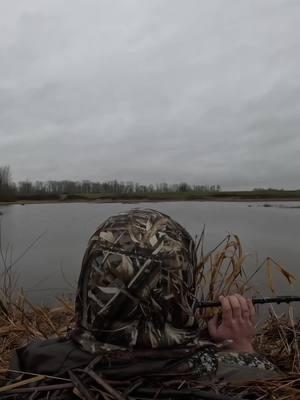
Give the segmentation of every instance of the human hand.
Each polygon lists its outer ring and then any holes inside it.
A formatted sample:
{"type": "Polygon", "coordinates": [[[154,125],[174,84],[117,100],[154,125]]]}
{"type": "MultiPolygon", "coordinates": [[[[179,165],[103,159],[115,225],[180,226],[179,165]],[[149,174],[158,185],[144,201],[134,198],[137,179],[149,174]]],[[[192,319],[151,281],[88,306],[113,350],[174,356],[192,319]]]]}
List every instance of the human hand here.
{"type": "Polygon", "coordinates": [[[255,335],[255,319],[256,313],[252,301],[238,294],[227,296],[228,297],[220,296],[219,298],[222,308],[222,318],[221,322],[218,321],[218,317],[216,314],[208,323],[208,327],[209,333],[212,339],[217,342],[228,340],[232,341],[230,348],[231,350],[239,352],[248,352],[253,353],[254,351],[252,344],[253,339],[255,335]]]}

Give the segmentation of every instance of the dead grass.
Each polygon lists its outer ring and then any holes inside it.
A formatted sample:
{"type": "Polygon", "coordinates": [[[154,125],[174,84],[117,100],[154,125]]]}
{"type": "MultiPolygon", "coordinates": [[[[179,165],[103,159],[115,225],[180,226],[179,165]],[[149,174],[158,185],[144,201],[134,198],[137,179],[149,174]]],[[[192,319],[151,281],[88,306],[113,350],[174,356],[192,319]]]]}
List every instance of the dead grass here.
{"type": "MultiPolygon", "coordinates": [[[[240,395],[245,399],[274,399],[289,400],[300,399],[300,322],[295,320],[292,306],[286,315],[277,315],[275,311],[271,309],[270,316],[259,329],[255,342],[256,348],[258,352],[267,356],[269,360],[278,366],[284,373],[281,378],[264,381],[246,383],[242,385],[225,384],[209,388],[220,394],[240,395]]],[[[68,301],[62,298],[58,299],[58,307],[50,309],[38,307],[32,304],[21,293],[17,298],[6,288],[5,295],[2,291],[0,314],[0,386],[7,382],[5,378],[12,355],[15,349],[36,338],[43,339],[60,336],[65,336],[74,323],[74,308],[68,301]]],[[[253,276],[245,271],[245,261],[247,257],[237,236],[227,236],[215,249],[204,255],[204,233],[199,238],[198,247],[200,258],[196,278],[200,288],[197,296],[199,300],[215,300],[219,294],[227,294],[235,292],[251,295],[254,291],[251,285],[253,276]]],[[[91,384],[84,384],[85,380],[82,378],[82,386],[77,382],[78,378],[70,376],[70,380],[50,380],[46,377],[35,378],[47,386],[49,381],[53,387],[48,393],[50,399],[60,397],[52,397],[49,393],[57,393],[61,384],[61,391],[73,388],[76,395],[82,399],[123,399],[128,398],[124,391],[124,382],[107,382],[98,377],[98,381],[91,384]],[[95,385],[99,388],[94,390],[95,385]]],[[[30,385],[33,381],[26,382],[21,379],[33,378],[27,374],[9,384],[18,385],[7,389],[2,396],[15,392],[15,397],[2,397],[21,399],[42,399],[38,390],[34,391],[30,385]]],[[[291,283],[294,279],[285,269],[269,258],[256,268],[256,272],[267,269],[266,282],[272,287],[272,272],[274,268],[280,271],[283,277],[291,283]]],[[[175,389],[182,388],[207,390],[208,386],[202,382],[185,381],[179,378],[176,382],[164,382],[164,389],[175,389]]],[[[208,310],[201,312],[204,320],[213,312],[208,310]]],[[[141,397],[131,395],[132,399],[141,397]]],[[[14,286],[10,280],[10,286],[14,286]]]]}

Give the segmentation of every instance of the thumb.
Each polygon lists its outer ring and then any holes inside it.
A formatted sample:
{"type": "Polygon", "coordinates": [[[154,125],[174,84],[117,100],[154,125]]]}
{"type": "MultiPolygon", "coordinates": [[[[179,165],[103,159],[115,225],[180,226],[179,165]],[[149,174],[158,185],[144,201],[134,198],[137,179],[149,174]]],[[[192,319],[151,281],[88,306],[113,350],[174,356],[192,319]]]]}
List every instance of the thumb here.
{"type": "Polygon", "coordinates": [[[216,337],[217,333],[218,321],[218,315],[214,315],[208,322],[208,329],[209,333],[212,338],[216,337]]]}

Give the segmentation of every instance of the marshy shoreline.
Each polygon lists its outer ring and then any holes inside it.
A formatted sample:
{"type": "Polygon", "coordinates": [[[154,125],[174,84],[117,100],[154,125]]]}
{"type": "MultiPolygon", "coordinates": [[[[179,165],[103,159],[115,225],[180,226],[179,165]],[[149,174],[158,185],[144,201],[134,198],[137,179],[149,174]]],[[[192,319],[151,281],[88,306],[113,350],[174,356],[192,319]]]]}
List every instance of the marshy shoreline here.
{"type": "Polygon", "coordinates": [[[127,192],[75,193],[64,193],[52,192],[54,193],[40,192],[26,194],[24,193],[5,193],[0,194],[0,205],[22,204],[20,205],[31,204],[74,203],[127,203],[131,204],[145,202],[180,202],[184,201],[209,202],[246,202],[250,203],[255,202],[277,202],[300,201],[300,190],[276,190],[271,189],[269,190],[236,191],[221,191],[197,192],[193,191],[161,192],[127,192]]]}
{"type": "MultiPolygon", "coordinates": [[[[240,395],[244,399],[253,399],[292,400],[300,398],[300,360],[299,356],[300,334],[300,322],[294,321],[291,314],[279,317],[272,313],[257,333],[255,340],[255,348],[258,353],[265,356],[279,368],[280,372],[279,376],[268,380],[243,382],[242,384],[221,382],[221,384],[197,381],[191,377],[178,377],[174,385],[167,377],[163,378],[164,384],[161,388],[166,387],[176,390],[179,383],[185,388],[199,390],[204,390],[216,393],[233,396],[240,395]]],[[[10,397],[15,388],[23,387],[20,393],[16,390],[15,399],[29,399],[32,393],[31,384],[32,375],[18,372],[16,380],[10,380],[10,363],[17,349],[34,340],[45,340],[60,337],[66,337],[75,324],[75,318],[74,305],[59,297],[57,306],[52,308],[41,307],[31,304],[26,298],[21,296],[14,304],[9,304],[9,315],[0,311],[0,344],[1,348],[0,363],[0,381],[1,395],[10,397]]],[[[46,385],[49,389],[49,399],[56,389],[54,377],[33,375],[38,383],[36,394],[46,385]]],[[[120,382],[115,383],[108,381],[111,385],[122,393],[123,389],[119,388],[120,382]]],[[[88,392],[94,388],[83,382],[88,392]]]]}
{"type": "MultiPolygon", "coordinates": [[[[76,320],[73,302],[61,297],[57,298],[57,304],[53,307],[44,307],[33,304],[22,292],[18,294],[13,293],[14,283],[13,276],[9,279],[5,279],[5,274],[0,281],[0,336],[0,380],[1,398],[10,399],[15,395],[14,399],[26,400],[31,398],[33,388],[31,384],[35,378],[37,399],[47,386],[47,398],[51,399],[52,395],[56,396],[57,382],[55,377],[43,376],[34,376],[18,371],[16,379],[12,380],[9,374],[12,357],[17,349],[34,340],[44,340],[60,337],[66,337],[76,324],[76,320]]],[[[291,305],[287,314],[279,314],[271,307],[269,315],[260,326],[257,332],[254,345],[257,352],[266,357],[277,366],[280,372],[278,378],[273,378],[269,380],[238,383],[210,383],[206,381],[200,381],[191,376],[179,376],[176,380],[158,375],[155,388],[159,390],[166,388],[174,390],[181,388],[191,390],[203,390],[221,395],[240,396],[244,399],[279,400],[291,400],[300,399],[300,321],[296,319],[291,305]]],[[[201,255],[197,268],[200,276],[204,276],[209,289],[203,300],[211,300],[216,299],[219,293],[227,294],[238,291],[243,294],[246,287],[249,297],[249,280],[244,270],[245,253],[237,236],[228,236],[208,257],[201,255]]],[[[271,259],[267,258],[260,268],[279,268],[282,278],[292,283],[295,278],[271,259]]],[[[109,385],[126,399],[126,383],[107,381],[103,378],[106,389],[109,385]]],[[[208,310],[201,314],[201,338],[207,339],[206,322],[212,315],[212,310],[208,310]]],[[[81,389],[91,393],[95,391],[95,385],[83,379],[81,389]]],[[[79,389],[69,379],[68,384],[69,390],[73,392],[79,389]]],[[[103,387],[97,385],[96,389],[103,391],[103,387]]],[[[83,396],[79,395],[79,398],[88,398],[83,396]]],[[[119,397],[110,397],[115,400],[119,397]]],[[[6,270],[10,270],[8,264],[6,270]]]]}
{"type": "Polygon", "coordinates": [[[170,197],[152,198],[148,197],[138,198],[99,198],[95,199],[93,198],[63,199],[48,199],[38,200],[32,199],[9,201],[0,201],[0,206],[19,205],[42,204],[64,204],[85,203],[100,204],[115,203],[128,204],[151,203],[178,202],[214,202],[227,203],[231,202],[236,203],[256,203],[295,202],[300,202],[300,196],[292,198],[288,197],[281,198],[273,197],[274,198],[264,197],[255,198],[251,197],[222,197],[214,198],[216,197],[194,198],[180,198],[170,197]]]}

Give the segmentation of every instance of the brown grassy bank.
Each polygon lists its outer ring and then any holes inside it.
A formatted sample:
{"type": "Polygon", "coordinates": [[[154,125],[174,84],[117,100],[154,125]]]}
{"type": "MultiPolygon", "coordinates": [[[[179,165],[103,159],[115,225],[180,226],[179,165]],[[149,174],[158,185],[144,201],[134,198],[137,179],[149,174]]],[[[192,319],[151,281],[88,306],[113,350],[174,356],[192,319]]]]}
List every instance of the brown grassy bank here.
{"type": "Polygon", "coordinates": [[[136,203],[143,202],[187,201],[224,201],[231,202],[235,201],[248,202],[253,202],[296,201],[300,201],[300,190],[287,191],[282,190],[264,190],[262,191],[233,191],[211,192],[172,192],[162,193],[158,192],[140,193],[94,193],[86,194],[82,193],[74,194],[42,194],[22,195],[0,196],[0,204],[25,204],[48,203],[62,203],[85,202],[107,203],[116,202],[136,203]]]}

